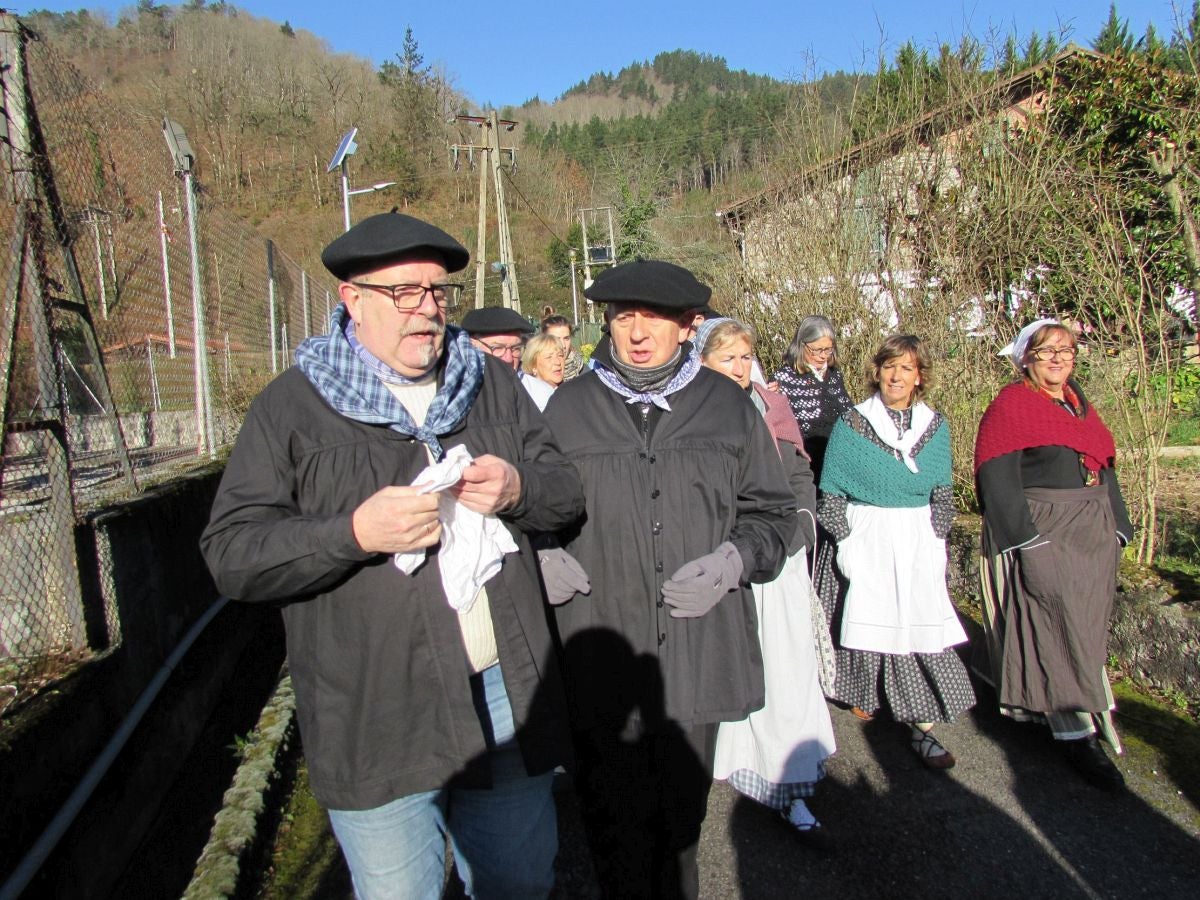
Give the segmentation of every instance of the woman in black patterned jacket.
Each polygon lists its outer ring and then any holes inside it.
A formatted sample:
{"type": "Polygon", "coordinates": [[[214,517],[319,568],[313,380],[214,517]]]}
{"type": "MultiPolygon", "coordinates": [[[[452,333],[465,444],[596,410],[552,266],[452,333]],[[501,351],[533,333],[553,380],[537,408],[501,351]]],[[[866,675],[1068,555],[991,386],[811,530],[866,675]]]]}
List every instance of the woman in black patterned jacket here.
{"type": "Polygon", "coordinates": [[[833,427],[843,412],[853,406],[838,366],[834,326],[827,317],[812,314],[801,321],[784,358],[784,364],[772,377],[788,400],[804,436],[805,447],[811,456],[814,475],[819,480],[827,442],[833,427]]]}

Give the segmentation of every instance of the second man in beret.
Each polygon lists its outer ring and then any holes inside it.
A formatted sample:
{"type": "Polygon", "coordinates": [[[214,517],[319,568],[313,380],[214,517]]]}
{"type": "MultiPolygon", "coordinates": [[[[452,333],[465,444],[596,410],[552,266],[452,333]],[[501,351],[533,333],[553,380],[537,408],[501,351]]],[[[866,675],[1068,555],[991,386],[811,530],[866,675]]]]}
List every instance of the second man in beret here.
{"type": "Polygon", "coordinates": [[[579,765],[577,781],[596,870],[606,896],[698,896],[697,846],[707,805],[718,722],[741,719],[764,703],[764,682],[750,582],[768,582],[779,573],[797,524],[794,500],[764,420],[735,382],[701,365],[686,339],[695,309],[706,305],[712,292],[683,267],[651,259],[619,265],[602,273],[585,293],[592,302],[605,303],[610,344],[596,349],[594,370],[560,386],[545,413],[562,449],[583,477],[587,512],[580,526],[564,534],[565,548],[590,576],[592,591],[556,608],[579,765]]]}
{"type": "Polygon", "coordinates": [[[522,351],[526,340],[536,330],[526,319],[514,310],[503,307],[484,307],[469,311],[462,320],[462,327],[470,336],[473,344],[478,348],[496,357],[516,370],[519,368],[522,351]]]}

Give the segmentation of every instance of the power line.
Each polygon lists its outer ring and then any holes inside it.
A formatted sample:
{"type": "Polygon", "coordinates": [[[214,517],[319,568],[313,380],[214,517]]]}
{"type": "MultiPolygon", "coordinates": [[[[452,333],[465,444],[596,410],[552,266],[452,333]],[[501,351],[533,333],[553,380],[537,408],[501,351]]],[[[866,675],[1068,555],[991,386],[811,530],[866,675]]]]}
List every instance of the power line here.
{"type": "Polygon", "coordinates": [[[546,230],[562,244],[569,243],[559,236],[534,207],[518,186],[512,176],[509,172],[504,172],[505,176],[516,192],[525,203],[529,209],[546,230]]]}

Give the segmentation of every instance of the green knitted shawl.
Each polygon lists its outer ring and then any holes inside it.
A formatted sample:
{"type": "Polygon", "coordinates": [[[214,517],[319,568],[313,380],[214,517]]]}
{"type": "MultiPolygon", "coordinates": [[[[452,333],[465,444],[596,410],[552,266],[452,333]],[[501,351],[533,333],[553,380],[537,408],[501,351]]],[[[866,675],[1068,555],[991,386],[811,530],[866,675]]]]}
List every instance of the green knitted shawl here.
{"type": "Polygon", "coordinates": [[[853,502],[888,508],[910,508],[928,505],[934,487],[951,484],[951,453],[948,425],[943,417],[936,419],[936,431],[915,457],[920,472],[914,474],[890,452],[857,432],[847,421],[846,417],[858,414],[852,410],[835,424],[827,447],[820,486],[822,492],[846,497],[853,502]]]}

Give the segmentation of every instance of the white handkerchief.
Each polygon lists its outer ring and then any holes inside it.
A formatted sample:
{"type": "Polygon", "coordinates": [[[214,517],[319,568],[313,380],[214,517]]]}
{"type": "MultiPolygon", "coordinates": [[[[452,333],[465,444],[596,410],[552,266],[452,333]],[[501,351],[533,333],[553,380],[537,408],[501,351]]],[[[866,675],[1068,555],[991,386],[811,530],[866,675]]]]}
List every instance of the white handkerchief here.
{"type": "MultiPolygon", "coordinates": [[[[494,516],[487,516],[467,508],[445,490],[460,481],[464,471],[474,459],[465,447],[459,446],[450,449],[443,461],[430,466],[421,472],[413,482],[420,494],[439,492],[439,521],[443,528],[438,559],[444,592],[451,607],[460,613],[469,610],[482,586],[501,569],[504,554],[517,551],[518,547],[502,523],[494,516]]],[[[426,558],[426,550],[395,553],[394,563],[404,574],[412,574],[426,558]]]]}

